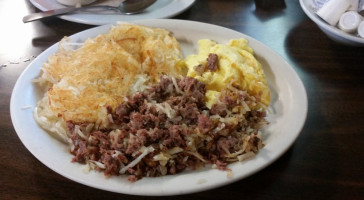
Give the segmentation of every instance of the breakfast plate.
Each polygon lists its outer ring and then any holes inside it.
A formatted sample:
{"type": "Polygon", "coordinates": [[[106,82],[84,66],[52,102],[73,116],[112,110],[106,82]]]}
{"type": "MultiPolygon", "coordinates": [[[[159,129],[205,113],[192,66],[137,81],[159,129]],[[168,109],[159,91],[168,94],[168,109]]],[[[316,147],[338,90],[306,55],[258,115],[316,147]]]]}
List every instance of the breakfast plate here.
{"type": "MultiPolygon", "coordinates": [[[[10,105],[11,116],[14,127],[20,139],[27,149],[40,161],[45,165],[59,174],[81,184],[100,189],[125,194],[158,196],[186,194],[211,189],[237,181],[258,172],[276,160],[287,151],[297,138],[306,120],[307,108],[307,96],[303,85],[299,77],[291,66],[278,54],[260,42],[253,38],[233,30],[218,26],[199,22],[165,19],[155,19],[138,21],[133,23],[147,26],[164,28],[171,31],[180,43],[184,56],[197,52],[197,40],[205,38],[211,39],[220,43],[226,43],[231,39],[244,38],[248,40],[250,46],[254,49],[256,57],[261,63],[271,91],[271,102],[267,118],[270,124],[262,130],[262,136],[265,147],[252,159],[228,165],[232,172],[228,177],[228,172],[214,169],[209,166],[203,169],[194,171],[186,170],[179,174],[153,178],[144,178],[134,183],[130,183],[125,176],[121,176],[105,178],[103,173],[93,171],[85,173],[85,165],[70,162],[73,156],[69,153],[67,145],[49,134],[37,125],[33,117],[33,110],[36,104],[41,98],[42,93],[32,84],[32,80],[38,77],[43,63],[53,54],[57,51],[58,43],[50,47],[31,62],[18,79],[13,90],[10,105]]],[[[103,25],[70,36],[71,42],[81,42],[108,31],[112,25],[103,25]]]]}
{"type": "MultiPolygon", "coordinates": [[[[99,25],[110,24],[115,23],[119,21],[130,21],[146,19],[155,19],[168,18],[172,17],[181,13],[187,9],[192,6],[195,0],[159,0],[149,7],[143,12],[138,14],[130,15],[124,15],[111,13],[105,14],[83,13],[71,14],[67,15],[59,16],[59,18],[70,21],[80,23],[94,25],[99,25]]],[[[29,0],[33,5],[42,11],[45,11],[53,9],[64,8],[65,6],[59,3],[55,0],[29,0]]],[[[115,6],[119,5],[122,0],[99,0],[91,5],[106,5],[115,6]]]]}

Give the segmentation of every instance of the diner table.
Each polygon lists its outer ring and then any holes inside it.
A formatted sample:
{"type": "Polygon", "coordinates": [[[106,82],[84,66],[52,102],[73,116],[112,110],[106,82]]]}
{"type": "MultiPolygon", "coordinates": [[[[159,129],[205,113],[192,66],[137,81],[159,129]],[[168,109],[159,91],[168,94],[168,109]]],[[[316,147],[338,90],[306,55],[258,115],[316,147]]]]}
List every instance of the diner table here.
{"type": "Polygon", "coordinates": [[[27,199],[158,199],[312,199],[364,199],[364,55],[364,48],[359,46],[350,46],[338,43],[327,37],[305,14],[301,8],[298,0],[271,1],[269,6],[261,5],[252,0],[197,0],[189,9],[171,18],[176,19],[197,21],[225,27],[240,32],[258,40],[282,56],[296,72],[302,81],[307,93],[308,105],[307,118],[299,135],[291,147],[277,160],[263,169],[245,178],[230,184],[211,189],[190,194],[163,197],[130,195],[111,192],[90,187],[73,181],[60,175],[47,167],[35,158],[22,143],[14,129],[10,113],[10,100],[14,86],[19,76],[36,57],[49,47],[65,37],[96,26],[67,21],[56,17],[28,23],[22,23],[23,16],[40,10],[33,6],[29,0],[0,0],[0,7],[0,176],[0,200],[27,199]]]}

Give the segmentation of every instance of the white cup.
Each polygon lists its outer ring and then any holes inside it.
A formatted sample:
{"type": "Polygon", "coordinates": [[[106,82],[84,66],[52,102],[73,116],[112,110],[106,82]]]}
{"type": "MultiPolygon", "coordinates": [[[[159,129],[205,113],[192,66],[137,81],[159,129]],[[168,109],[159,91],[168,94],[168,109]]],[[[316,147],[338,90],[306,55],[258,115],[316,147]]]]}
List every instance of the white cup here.
{"type": "Polygon", "coordinates": [[[341,16],[350,6],[351,5],[351,1],[347,0],[330,0],[321,7],[316,13],[319,16],[328,23],[333,26],[336,26],[337,22],[338,23],[341,16]]]}
{"type": "Polygon", "coordinates": [[[338,25],[339,28],[344,31],[350,33],[355,33],[359,25],[362,20],[362,16],[357,13],[357,11],[347,11],[349,12],[345,12],[340,18],[338,25]]]}

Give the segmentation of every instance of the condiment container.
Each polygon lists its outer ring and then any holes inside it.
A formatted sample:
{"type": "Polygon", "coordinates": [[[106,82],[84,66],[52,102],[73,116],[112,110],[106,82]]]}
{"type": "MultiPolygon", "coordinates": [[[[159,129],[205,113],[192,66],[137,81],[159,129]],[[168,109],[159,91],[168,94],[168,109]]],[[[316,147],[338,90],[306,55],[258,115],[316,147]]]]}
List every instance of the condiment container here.
{"type": "Polygon", "coordinates": [[[345,12],[340,18],[339,22],[338,27],[342,30],[349,33],[354,33],[357,29],[362,20],[362,16],[360,15],[355,11],[347,11],[349,12],[345,12]]]}
{"type": "Polygon", "coordinates": [[[319,16],[328,23],[333,26],[337,26],[336,25],[340,19],[340,18],[345,11],[350,7],[351,3],[351,1],[349,0],[330,0],[321,7],[316,13],[319,16]]]}

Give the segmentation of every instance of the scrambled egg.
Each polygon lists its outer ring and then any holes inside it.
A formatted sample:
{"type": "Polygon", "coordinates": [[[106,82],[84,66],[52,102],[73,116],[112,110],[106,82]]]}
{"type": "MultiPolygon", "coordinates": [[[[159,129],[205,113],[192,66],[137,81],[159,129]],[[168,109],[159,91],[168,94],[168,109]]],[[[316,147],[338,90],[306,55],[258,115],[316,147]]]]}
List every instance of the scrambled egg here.
{"type": "Polygon", "coordinates": [[[253,50],[248,44],[247,40],[243,39],[236,39],[232,40],[227,44],[220,44],[208,39],[198,40],[199,50],[198,54],[194,54],[189,56],[185,59],[185,63],[188,69],[187,76],[195,78],[206,84],[207,89],[206,98],[206,103],[207,107],[211,108],[215,101],[219,96],[221,91],[230,85],[237,87],[242,90],[246,90],[251,95],[260,98],[261,102],[266,106],[268,106],[270,101],[270,93],[261,65],[256,59],[253,54],[253,50]],[[218,57],[218,65],[216,71],[206,70],[202,72],[196,69],[199,66],[207,64],[207,59],[210,53],[216,54],[218,57]]]}

